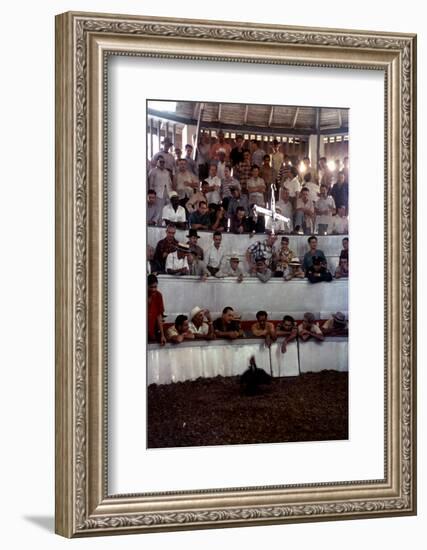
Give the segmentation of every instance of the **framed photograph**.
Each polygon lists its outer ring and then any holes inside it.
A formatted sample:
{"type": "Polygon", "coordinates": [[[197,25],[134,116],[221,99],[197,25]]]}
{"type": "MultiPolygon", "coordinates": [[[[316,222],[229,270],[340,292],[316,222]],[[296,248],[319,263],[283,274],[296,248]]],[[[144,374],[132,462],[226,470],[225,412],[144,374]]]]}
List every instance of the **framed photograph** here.
{"type": "Polygon", "coordinates": [[[406,515],[416,514],[416,336],[415,188],[416,35],[83,13],[66,13],[56,17],[56,533],[68,537],[406,515]]]}

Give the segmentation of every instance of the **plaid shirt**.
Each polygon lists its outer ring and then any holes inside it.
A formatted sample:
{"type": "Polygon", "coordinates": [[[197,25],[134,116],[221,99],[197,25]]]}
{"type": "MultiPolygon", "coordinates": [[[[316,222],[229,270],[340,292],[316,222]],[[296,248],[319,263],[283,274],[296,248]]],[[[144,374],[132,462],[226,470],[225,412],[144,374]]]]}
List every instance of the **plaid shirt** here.
{"type": "Polygon", "coordinates": [[[272,262],[274,253],[273,247],[267,244],[266,239],[264,242],[258,241],[249,247],[248,251],[251,255],[254,262],[258,261],[260,259],[265,259],[268,267],[272,266],[272,262]]]}
{"type": "Polygon", "coordinates": [[[241,185],[242,189],[242,193],[247,193],[247,182],[250,177],[251,173],[251,164],[242,162],[236,167],[235,168],[235,173],[233,174],[239,181],[241,185]]]}

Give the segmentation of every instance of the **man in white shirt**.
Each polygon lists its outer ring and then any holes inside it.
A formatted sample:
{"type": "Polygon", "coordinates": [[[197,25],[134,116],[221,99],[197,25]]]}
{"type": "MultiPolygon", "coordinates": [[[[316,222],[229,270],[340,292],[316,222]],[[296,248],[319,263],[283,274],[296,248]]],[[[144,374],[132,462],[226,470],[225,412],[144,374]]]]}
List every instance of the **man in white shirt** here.
{"type": "Polygon", "coordinates": [[[208,309],[203,309],[197,306],[191,310],[190,314],[189,331],[194,335],[195,339],[214,339],[215,337],[211,315],[208,309]]]}
{"type": "Polygon", "coordinates": [[[327,194],[328,189],[327,184],[321,184],[320,189],[320,194],[319,198],[315,203],[316,225],[318,234],[320,235],[327,234],[328,230],[332,225],[332,217],[335,211],[335,202],[332,196],[327,194]]]}
{"type": "Polygon", "coordinates": [[[313,181],[311,173],[307,173],[308,174],[305,174],[303,180],[304,178],[303,186],[307,188],[309,191],[309,199],[314,203],[318,200],[320,191],[319,185],[314,181],[313,181]]]}
{"type": "Polygon", "coordinates": [[[187,258],[189,251],[189,245],[185,243],[178,243],[177,250],[168,254],[166,261],[165,269],[167,274],[180,276],[189,274],[189,267],[188,263],[187,258]]]}
{"type": "Polygon", "coordinates": [[[149,189],[153,189],[156,193],[157,197],[163,201],[163,204],[169,201],[169,195],[172,191],[172,181],[171,174],[165,167],[165,160],[163,155],[158,155],[157,160],[157,166],[151,169],[148,176],[149,189]]]}
{"type": "Polygon", "coordinates": [[[221,189],[221,179],[217,175],[217,168],[216,164],[211,164],[209,168],[209,176],[206,180],[209,184],[209,191],[207,194],[208,202],[209,204],[213,203],[218,204],[221,202],[221,197],[220,193],[221,189]]]}
{"type": "Polygon", "coordinates": [[[285,230],[293,231],[293,209],[289,194],[289,188],[284,187],[281,192],[281,199],[276,202],[276,209],[280,208],[282,215],[290,219],[287,229],[285,226],[285,230]]]}
{"type": "Polygon", "coordinates": [[[337,208],[337,214],[333,217],[332,232],[335,234],[348,234],[348,219],[345,214],[346,210],[346,207],[342,205],[337,208]]]}
{"type": "Polygon", "coordinates": [[[310,312],[306,312],[303,318],[303,322],[297,327],[298,335],[302,341],[306,341],[312,338],[318,341],[324,341],[324,336],[321,330],[317,324],[316,324],[314,315],[310,312]]]}
{"type": "Polygon", "coordinates": [[[291,166],[290,171],[292,179],[290,180],[285,180],[282,185],[282,186],[287,188],[289,191],[289,196],[293,203],[295,205],[301,189],[300,181],[298,177],[298,173],[297,169],[293,166],[291,166]]]}
{"type": "Polygon", "coordinates": [[[295,228],[298,226],[303,230],[305,234],[311,233],[313,231],[314,223],[314,207],[313,203],[309,198],[309,190],[305,187],[300,191],[300,196],[297,200],[296,204],[295,219],[295,228]]]}
{"type": "Polygon", "coordinates": [[[181,229],[185,229],[186,225],[186,212],[184,208],[179,205],[179,201],[178,194],[173,190],[170,194],[170,204],[165,205],[162,211],[162,219],[165,225],[171,222],[175,224],[177,228],[181,229]]]}
{"type": "Polygon", "coordinates": [[[258,165],[254,164],[251,171],[251,176],[247,182],[247,190],[249,194],[249,204],[255,204],[264,208],[265,204],[265,200],[266,186],[264,181],[259,175],[259,169],[258,165]]]}
{"type": "Polygon", "coordinates": [[[212,244],[206,253],[205,257],[205,261],[207,268],[211,274],[211,275],[215,276],[220,269],[222,261],[225,255],[225,250],[222,244],[222,236],[221,232],[217,231],[213,235],[213,242],[212,244]]]}

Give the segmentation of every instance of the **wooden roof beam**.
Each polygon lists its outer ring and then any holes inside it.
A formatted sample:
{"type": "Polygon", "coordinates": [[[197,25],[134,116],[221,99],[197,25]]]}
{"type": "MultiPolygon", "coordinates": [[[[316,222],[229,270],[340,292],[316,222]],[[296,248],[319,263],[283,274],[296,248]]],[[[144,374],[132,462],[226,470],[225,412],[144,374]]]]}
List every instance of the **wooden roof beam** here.
{"type": "Polygon", "coordinates": [[[295,128],[297,120],[299,113],[299,107],[297,107],[295,113],[292,124],[292,128],[295,128]]]}

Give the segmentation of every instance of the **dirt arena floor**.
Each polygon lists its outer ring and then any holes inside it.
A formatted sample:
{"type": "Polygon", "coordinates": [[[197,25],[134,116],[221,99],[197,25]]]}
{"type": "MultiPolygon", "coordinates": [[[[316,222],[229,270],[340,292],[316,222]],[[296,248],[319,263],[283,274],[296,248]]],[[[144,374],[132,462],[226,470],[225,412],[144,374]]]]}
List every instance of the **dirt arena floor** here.
{"type": "Polygon", "coordinates": [[[271,384],[262,388],[262,392],[249,396],[242,391],[239,377],[219,377],[162,385],[150,385],[148,389],[148,448],[289,442],[302,441],[344,440],[348,438],[348,374],[334,371],[323,371],[319,373],[307,373],[294,378],[273,379],[271,384]]]}

